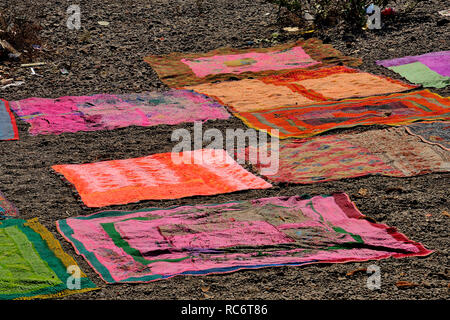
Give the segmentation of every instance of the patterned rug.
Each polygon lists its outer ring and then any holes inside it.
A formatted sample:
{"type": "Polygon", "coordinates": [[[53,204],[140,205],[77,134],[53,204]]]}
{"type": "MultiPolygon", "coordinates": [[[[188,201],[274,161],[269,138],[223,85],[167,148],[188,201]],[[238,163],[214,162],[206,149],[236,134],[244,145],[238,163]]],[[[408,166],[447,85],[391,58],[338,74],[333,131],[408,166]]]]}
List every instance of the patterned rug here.
{"type": "Polygon", "coordinates": [[[279,138],[300,137],[310,137],[333,129],[354,127],[360,125],[372,125],[376,124],[391,125],[400,125],[422,120],[443,120],[450,119],[450,98],[445,98],[426,90],[385,96],[377,96],[359,99],[351,99],[318,103],[302,106],[289,106],[265,111],[243,112],[234,114],[239,118],[249,127],[270,132],[276,128],[279,132],[279,138]]]}
{"type": "Polygon", "coordinates": [[[92,215],[65,219],[57,222],[58,230],[88,262],[106,283],[147,282],[164,279],[179,275],[201,275],[232,272],[243,269],[283,266],[297,266],[315,263],[341,263],[345,262],[375,260],[392,257],[425,256],[432,252],[387,225],[368,222],[345,193],[339,193],[328,196],[318,196],[307,199],[298,196],[266,198],[247,201],[237,201],[220,204],[174,207],[166,209],[150,208],[132,212],[116,211],[105,211],[92,215]]]}
{"type": "Polygon", "coordinates": [[[425,87],[444,88],[450,84],[450,51],[442,51],[440,52],[434,52],[416,56],[410,56],[389,60],[376,61],[377,64],[385,67],[399,74],[410,82],[423,85],[425,87]]]}
{"type": "Polygon", "coordinates": [[[363,72],[343,66],[336,66],[314,70],[298,70],[279,75],[275,75],[254,79],[245,79],[237,81],[229,81],[217,83],[209,83],[186,87],[186,88],[212,97],[231,108],[235,112],[249,112],[274,109],[285,106],[301,106],[331,100],[337,100],[345,98],[362,97],[400,92],[410,90],[417,87],[392,79],[363,72]]]}
{"type": "Polygon", "coordinates": [[[217,149],[202,149],[177,153],[165,153],[139,158],[98,162],[97,163],[56,165],[52,167],[56,172],[64,176],[76,189],[84,204],[89,207],[99,207],[137,202],[142,200],[173,199],[198,195],[211,195],[249,189],[263,189],[272,187],[269,183],[247,171],[230,157],[225,150],[217,149]]]}
{"type": "Polygon", "coordinates": [[[163,124],[171,124],[218,119],[226,119],[230,116],[224,107],[210,98],[187,90],[171,90],[167,92],[151,92],[116,95],[106,94],[99,94],[91,96],[67,96],[56,99],[34,98],[11,102],[11,108],[21,119],[32,125],[29,131],[31,135],[44,134],[60,134],[66,132],[109,130],[133,125],[142,126],[153,126],[163,124]]]}
{"type": "Polygon", "coordinates": [[[8,201],[1,191],[0,192],[0,220],[3,219],[14,217],[18,216],[18,211],[16,207],[10,202],[8,201]]]}
{"type": "Polygon", "coordinates": [[[0,299],[33,299],[54,298],[93,290],[97,288],[84,273],[80,273],[79,284],[68,271],[72,268],[78,267],[74,259],[64,252],[60,244],[46,228],[35,219],[28,220],[14,219],[9,219],[0,222],[0,299]]]}
{"type": "MultiPolygon", "coordinates": [[[[359,133],[322,136],[312,138],[287,140],[281,141],[279,145],[279,162],[278,173],[264,174],[264,169],[268,164],[255,163],[256,168],[271,181],[276,182],[285,182],[305,184],[371,175],[381,175],[395,177],[407,177],[437,172],[450,172],[450,152],[436,145],[425,143],[418,137],[408,134],[404,127],[396,127],[382,130],[372,130],[359,133]]],[[[270,154],[272,146],[267,146],[270,154]]],[[[247,148],[247,152],[255,152],[252,150],[247,148]]]]}
{"type": "Polygon", "coordinates": [[[0,99],[0,140],[18,140],[19,137],[15,119],[10,109],[8,101],[0,99]]]}
{"type": "Polygon", "coordinates": [[[450,122],[422,122],[418,123],[414,123],[406,126],[407,131],[411,134],[418,136],[425,142],[432,144],[436,144],[447,150],[450,150],[450,122]]]}
{"type": "Polygon", "coordinates": [[[289,43],[267,48],[256,48],[244,49],[222,48],[205,53],[175,53],[159,56],[148,56],[144,58],[157,73],[162,81],[170,87],[179,87],[210,82],[228,80],[232,78],[244,79],[249,77],[262,76],[278,73],[287,70],[302,68],[308,68],[326,65],[341,65],[358,66],[362,64],[362,60],[344,56],[329,44],[324,44],[318,39],[311,38],[307,40],[300,40],[294,43],[289,43]]]}

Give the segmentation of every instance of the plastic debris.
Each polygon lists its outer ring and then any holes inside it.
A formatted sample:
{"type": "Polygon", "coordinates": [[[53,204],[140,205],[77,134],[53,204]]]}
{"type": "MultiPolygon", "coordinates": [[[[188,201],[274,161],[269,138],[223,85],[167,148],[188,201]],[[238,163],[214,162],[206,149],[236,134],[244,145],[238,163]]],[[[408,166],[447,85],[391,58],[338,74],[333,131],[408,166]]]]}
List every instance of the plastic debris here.
{"type": "Polygon", "coordinates": [[[42,75],[36,73],[34,69],[34,68],[31,67],[30,70],[31,70],[31,74],[33,75],[42,77],[42,75]]]}
{"type": "Polygon", "coordinates": [[[315,30],[314,29],[310,29],[312,30],[302,31],[301,34],[307,34],[315,32],[315,30]]]}
{"type": "Polygon", "coordinates": [[[19,58],[21,54],[9,53],[8,56],[10,59],[17,59],[19,58]]]}
{"type": "Polygon", "coordinates": [[[287,27],[283,28],[284,31],[289,32],[298,32],[299,30],[299,28],[297,27],[287,27]]]}
{"type": "Polygon", "coordinates": [[[360,268],[358,269],[357,269],[347,272],[346,276],[350,277],[357,273],[364,273],[362,272],[366,273],[367,272],[367,268],[360,268]]]}
{"type": "Polygon", "coordinates": [[[308,21],[312,21],[314,20],[314,16],[312,16],[309,12],[305,12],[304,17],[304,19],[308,21]]]}
{"type": "Polygon", "coordinates": [[[407,281],[398,281],[395,285],[400,289],[406,289],[415,287],[419,286],[419,284],[407,281]]]}
{"type": "Polygon", "coordinates": [[[443,10],[438,12],[439,14],[443,16],[450,17],[450,9],[446,9],[448,10],[443,10]]]}
{"type": "Polygon", "coordinates": [[[44,62],[38,62],[36,63],[31,63],[25,64],[21,64],[21,67],[30,67],[41,66],[47,64],[44,62]]]}
{"type": "Polygon", "coordinates": [[[1,87],[0,87],[1,89],[5,89],[9,87],[19,86],[25,83],[24,81],[15,81],[15,82],[7,84],[1,87]]]}
{"type": "Polygon", "coordinates": [[[384,16],[390,16],[395,14],[396,13],[394,9],[392,8],[385,8],[385,9],[381,11],[381,14],[384,16]]]}
{"type": "Polygon", "coordinates": [[[98,24],[102,26],[108,26],[110,23],[106,21],[98,21],[98,24]]]}

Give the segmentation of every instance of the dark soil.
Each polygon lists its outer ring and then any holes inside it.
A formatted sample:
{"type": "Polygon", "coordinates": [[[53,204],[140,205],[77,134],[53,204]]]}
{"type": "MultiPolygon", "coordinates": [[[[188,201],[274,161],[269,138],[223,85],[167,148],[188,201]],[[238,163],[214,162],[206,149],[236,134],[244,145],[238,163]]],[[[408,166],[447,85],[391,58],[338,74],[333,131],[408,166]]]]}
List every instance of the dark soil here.
{"type": "MultiPolygon", "coordinates": [[[[432,255],[422,258],[389,259],[373,262],[271,268],[220,275],[195,277],[179,277],[147,284],[106,285],[87,264],[56,231],[55,220],[96,212],[83,209],[68,187],[49,169],[52,164],[83,163],[104,160],[123,159],[170,151],[175,142],[170,141],[171,132],[176,128],[192,129],[192,123],[177,126],[131,127],[110,131],[69,133],[56,136],[31,136],[27,134],[28,125],[18,120],[20,140],[0,143],[0,190],[18,207],[22,218],[37,217],[61,242],[65,250],[72,255],[101,290],[70,296],[65,299],[447,299],[449,295],[448,241],[449,219],[443,212],[449,212],[449,174],[433,174],[410,178],[368,177],[309,185],[277,186],[268,190],[255,190],[214,196],[162,201],[148,201],[111,208],[129,210],[153,206],[162,207],[184,204],[211,203],[285,195],[330,193],[340,191],[348,193],[362,212],[377,221],[397,228],[410,238],[435,251],[432,255]],[[365,267],[376,263],[381,269],[382,281],[381,290],[372,291],[367,288],[367,274],[363,272],[346,277],[346,272],[365,267]],[[419,286],[399,290],[394,283],[401,280],[414,282],[419,286]],[[365,197],[357,193],[361,188],[369,190],[365,197]],[[201,286],[211,286],[206,296],[201,286]]],[[[286,34],[277,22],[277,9],[261,0],[204,0],[199,11],[195,0],[100,0],[78,1],[82,11],[82,26],[79,31],[66,28],[68,2],[55,0],[10,0],[0,4],[0,9],[7,7],[32,17],[42,25],[43,52],[34,61],[46,61],[47,65],[34,69],[43,77],[31,76],[29,68],[21,68],[18,62],[3,63],[10,75],[26,80],[23,86],[0,90],[1,97],[10,101],[35,96],[55,98],[66,95],[88,95],[98,93],[119,93],[166,89],[155,73],[142,59],[145,55],[169,53],[173,51],[204,52],[222,46],[247,47],[257,39],[272,39],[273,32],[279,32],[278,42],[293,40],[299,36],[286,34]],[[59,68],[69,69],[69,75],[60,74],[59,68]],[[97,24],[101,20],[111,22],[107,27],[97,24]]],[[[372,31],[357,35],[349,41],[342,31],[334,29],[314,35],[331,43],[346,54],[361,57],[364,61],[363,70],[398,78],[396,74],[374,64],[375,60],[427,53],[431,51],[449,50],[450,25],[436,13],[450,6],[448,1],[434,0],[425,2],[412,13],[389,22],[383,30],[372,31]]],[[[203,128],[246,128],[240,120],[233,118],[226,121],[208,121],[203,128]]],[[[450,96],[450,87],[433,91],[445,96],[450,96]]]]}

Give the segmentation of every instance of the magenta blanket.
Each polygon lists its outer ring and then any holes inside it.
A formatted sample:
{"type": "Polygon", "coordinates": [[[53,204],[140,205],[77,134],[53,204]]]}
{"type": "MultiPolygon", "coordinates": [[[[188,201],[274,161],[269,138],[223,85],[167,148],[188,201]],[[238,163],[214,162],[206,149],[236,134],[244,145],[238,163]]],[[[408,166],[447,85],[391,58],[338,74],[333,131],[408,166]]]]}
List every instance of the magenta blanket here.
{"type": "Polygon", "coordinates": [[[230,272],[237,270],[277,266],[295,266],[314,263],[340,263],[350,261],[362,261],[392,257],[420,256],[432,253],[420,244],[409,239],[386,225],[369,222],[357,209],[346,194],[339,193],[329,196],[318,196],[310,198],[302,198],[298,196],[266,198],[247,201],[237,201],[220,204],[174,207],[166,209],[150,208],[132,212],[116,211],[104,211],[92,215],[65,219],[57,222],[58,230],[88,262],[106,282],[146,282],[168,278],[178,275],[199,275],[230,272]]]}
{"type": "Polygon", "coordinates": [[[214,100],[206,96],[187,90],[172,90],[165,92],[152,92],[116,95],[108,94],[100,94],[89,96],[66,96],[55,99],[33,98],[10,102],[12,110],[23,120],[32,125],[29,131],[31,135],[44,134],[60,134],[66,132],[109,130],[133,125],[142,126],[152,126],[162,124],[175,124],[186,122],[202,121],[216,119],[226,119],[231,117],[224,107],[214,100]]]}
{"type": "Polygon", "coordinates": [[[384,60],[376,61],[377,64],[388,68],[416,62],[420,62],[425,65],[430,69],[441,75],[450,77],[450,51],[442,51],[440,52],[434,52],[416,56],[408,56],[400,58],[388,60],[384,60]]]}

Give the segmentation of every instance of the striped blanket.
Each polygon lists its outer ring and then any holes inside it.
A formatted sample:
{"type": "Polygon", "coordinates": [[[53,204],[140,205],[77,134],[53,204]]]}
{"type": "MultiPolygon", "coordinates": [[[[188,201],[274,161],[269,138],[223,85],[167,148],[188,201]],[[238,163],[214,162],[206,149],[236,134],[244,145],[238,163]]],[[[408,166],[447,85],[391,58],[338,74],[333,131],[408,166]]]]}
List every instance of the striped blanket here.
{"type": "MultiPolygon", "coordinates": [[[[388,129],[367,131],[359,133],[330,135],[304,139],[293,139],[283,140],[277,147],[266,146],[269,154],[273,150],[279,154],[279,164],[278,171],[266,173],[263,169],[271,164],[256,162],[255,167],[272,182],[285,182],[305,184],[372,175],[381,175],[395,177],[407,177],[436,172],[450,172],[450,152],[434,144],[430,144],[423,141],[418,137],[408,134],[404,127],[396,127],[388,129]]],[[[247,152],[254,152],[254,146],[247,148],[247,152]]]]}
{"type": "Polygon", "coordinates": [[[95,163],[55,165],[51,167],[70,182],[76,189],[85,205],[89,207],[100,207],[155,199],[173,199],[197,195],[211,195],[249,189],[261,189],[270,188],[271,184],[247,171],[230,157],[226,151],[221,149],[199,149],[201,150],[188,151],[177,153],[163,153],[139,158],[120,160],[104,161],[95,163]]]}
{"type": "Polygon", "coordinates": [[[336,66],[314,70],[296,70],[285,74],[268,76],[256,79],[245,79],[237,81],[229,81],[217,83],[209,83],[184,87],[186,88],[212,97],[231,108],[237,114],[246,112],[265,111],[286,106],[295,106],[300,107],[321,102],[356,97],[362,97],[407,91],[417,87],[409,85],[400,81],[341,66],[336,66]]]}
{"type": "Polygon", "coordinates": [[[150,208],[132,212],[116,211],[104,211],[91,215],[70,218],[56,222],[58,230],[88,262],[106,283],[145,282],[165,279],[179,275],[200,275],[231,272],[236,270],[283,266],[297,266],[315,263],[339,263],[351,261],[375,260],[392,257],[424,256],[432,253],[420,244],[409,239],[394,229],[385,225],[369,222],[358,210],[346,194],[339,193],[328,196],[317,196],[309,199],[296,196],[277,197],[243,201],[236,201],[220,204],[173,207],[166,209],[150,208]]]}
{"type": "Polygon", "coordinates": [[[46,228],[39,223],[37,219],[26,220],[16,219],[9,219],[0,222],[0,300],[7,299],[39,299],[60,297],[73,294],[95,290],[96,286],[79,268],[75,260],[64,252],[60,244],[46,228]]]}
{"type": "Polygon", "coordinates": [[[307,40],[300,40],[296,42],[279,45],[267,48],[254,48],[244,49],[222,48],[205,53],[172,53],[167,55],[149,56],[144,58],[157,73],[162,81],[170,87],[177,87],[234,79],[244,79],[257,76],[257,77],[280,73],[294,69],[315,68],[330,65],[342,65],[357,66],[362,64],[362,60],[345,56],[329,44],[324,44],[318,39],[312,38],[307,40]]]}
{"type": "Polygon", "coordinates": [[[406,93],[357,99],[348,99],[337,101],[317,103],[303,106],[289,106],[268,110],[248,112],[241,112],[234,114],[239,118],[249,127],[270,132],[276,129],[281,139],[293,137],[310,137],[333,129],[346,128],[362,125],[402,125],[421,120],[443,120],[450,119],[450,98],[445,98],[426,90],[406,93]]]}

